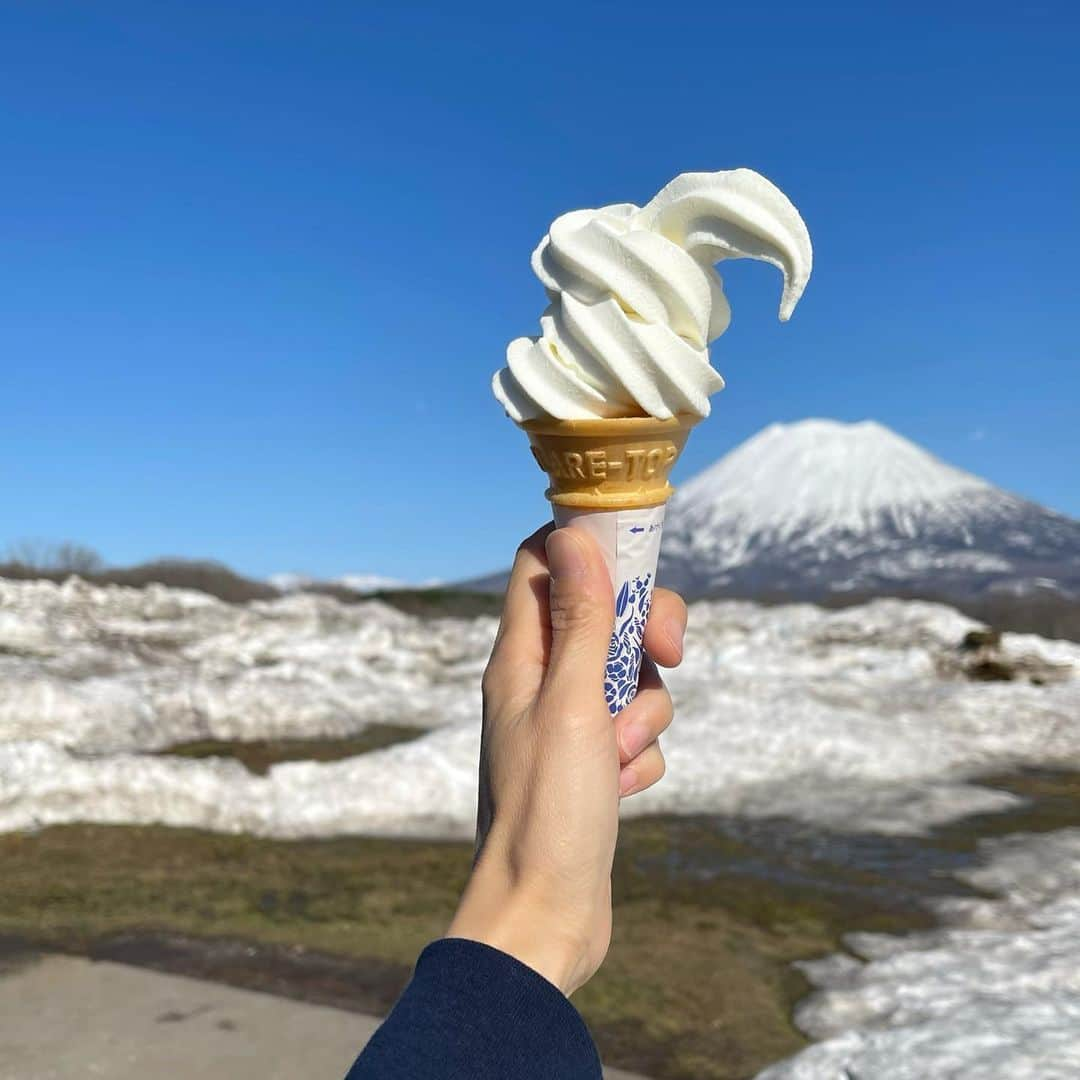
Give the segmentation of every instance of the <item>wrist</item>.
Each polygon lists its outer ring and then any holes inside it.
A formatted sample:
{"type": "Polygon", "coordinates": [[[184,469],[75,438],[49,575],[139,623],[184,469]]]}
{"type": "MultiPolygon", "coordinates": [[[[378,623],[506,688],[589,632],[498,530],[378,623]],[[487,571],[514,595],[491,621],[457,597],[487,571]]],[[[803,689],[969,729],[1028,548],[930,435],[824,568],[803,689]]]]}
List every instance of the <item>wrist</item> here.
{"type": "Polygon", "coordinates": [[[473,940],[499,950],[533,969],[567,995],[583,983],[588,976],[583,974],[588,951],[586,933],[576,933],[545,904],[522,888],[490,891],[479,883],[471,882],[445,936],[473,940]]]}

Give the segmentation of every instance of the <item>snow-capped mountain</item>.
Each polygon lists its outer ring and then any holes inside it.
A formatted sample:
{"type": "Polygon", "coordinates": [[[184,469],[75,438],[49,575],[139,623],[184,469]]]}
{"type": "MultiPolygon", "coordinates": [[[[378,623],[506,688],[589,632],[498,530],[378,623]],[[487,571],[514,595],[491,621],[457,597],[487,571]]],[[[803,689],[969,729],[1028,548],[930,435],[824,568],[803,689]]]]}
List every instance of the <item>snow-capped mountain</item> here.
{"type": "Polygon", "coordinates": [[[914,591],[961,599],[1001,591],[1050,591],[1058,595],[1080,594],[1080,523],[994,486],[946,463],[876,422],[845,423],[818,419],[769,426],[681,487],[669,505],[658,580],[691,596],[716,594],[812,598],[839,593],[875,594],[914,591]]]}

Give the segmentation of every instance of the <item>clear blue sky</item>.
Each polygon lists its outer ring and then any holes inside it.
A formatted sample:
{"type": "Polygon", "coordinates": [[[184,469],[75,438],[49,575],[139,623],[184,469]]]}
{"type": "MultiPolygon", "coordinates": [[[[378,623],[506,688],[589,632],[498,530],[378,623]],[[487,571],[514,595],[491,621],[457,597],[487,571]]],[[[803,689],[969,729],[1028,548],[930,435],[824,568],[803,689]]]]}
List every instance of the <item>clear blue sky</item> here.
{"type": "Polygon", "coordinates": [[[679,466],[687,477],[769,422],[811,416],[878,419],[951,461],[1058,509],[1080,516],[1080,369],[1077,342],[1080,155],[1075,4],[717,4],[549,3],[526,5],[224,2],[39,3],[5,4],[0,15],[0,546],[22,537],[79,539],[121,564],[164,553],[218,557],[249,573],[370,571],[412,578],[467,575],[505,564],[514,543],[546,514],[541,476],[487,388],[510,337],[533,332],[544,300],[527,258],[553,216],[569,208],[645,199],[677,172],[749,165],[775,180],[801,208],[815,242],[815,275],[792,322],[775,322],[780,282],[770,267],[738,263],[724,271],[735,323],[712,353],[729,384],[679,466]]]}

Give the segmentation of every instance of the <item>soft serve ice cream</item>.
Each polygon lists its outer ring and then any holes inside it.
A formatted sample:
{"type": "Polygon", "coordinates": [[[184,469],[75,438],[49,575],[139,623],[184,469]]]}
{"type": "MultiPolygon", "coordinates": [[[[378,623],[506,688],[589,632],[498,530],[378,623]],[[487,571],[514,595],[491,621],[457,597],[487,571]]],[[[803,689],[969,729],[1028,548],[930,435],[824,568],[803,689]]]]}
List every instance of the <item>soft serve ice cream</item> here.
{"type": "Polygon", "coordinates": [[[785,278],[779,318],[786,322],[807,284],[813,263],[809,232],[794,205],[773,183],[750,169],[679,175],[643,207],[625,203],[558,216],[532,256],[532,267],[548,293],[550,304],[540,319],[541,336],[513,340],[507,348],[507,365],[493,377],[493,391],[513,420],[582,420],[633,416],[704,418],[710,411],[709,395],[724,387],[723,379],[709,364],[708,346],[729,326],[730,310],[715,263],[725,259],[754,258],[777,266],[785,278]]]}
{"type": "Polygon", "coordinates": [[[547,476],[555,524],[587,530],[600,545],[612,578],[615,619],[604,678],[605,700],[614,715],[635,697],[667,500],[673,491],[668,478],[694,424],[710,413],[709,396],[725,384],[709,362],[708,345],[727,329],[731,313],[714,264],[728,258],[755,258],[775,265],[785,278],[779,317],[786,322],[805,288],[813,264],[809,234],[797,210],[776,186],[752,170],[680,174],[643,207],[625,203],[558,216],[532,256],[532,265],[551,301],[541,318],[541,336],[513,340],[507,348],[507,365],[493,376],[493,393],[527,434],[535,461],[547,476]]]}

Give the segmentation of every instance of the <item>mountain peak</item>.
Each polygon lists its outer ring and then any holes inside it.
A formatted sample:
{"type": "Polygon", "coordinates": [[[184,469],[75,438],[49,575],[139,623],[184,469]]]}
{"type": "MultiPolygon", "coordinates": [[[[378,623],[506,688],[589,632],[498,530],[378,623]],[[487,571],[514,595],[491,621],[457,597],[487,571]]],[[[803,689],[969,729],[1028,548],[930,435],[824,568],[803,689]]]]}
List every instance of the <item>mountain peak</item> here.
{"type": "Polygon", "coordinates": [[[676,497],[675,507],[688,509],[708,504],[726,519],[738,518],[753,522],[756,529],[786,536],[809,529],[861,533],[879,526],[884,515],[904,532],[911,512],[947,503],[963,493],[985,494],[995,490],[986,482],[946,463],[872,419],[849,424],[827,419],[810,419],[790,424],[771,424],[682,487],[676,497]]]}

